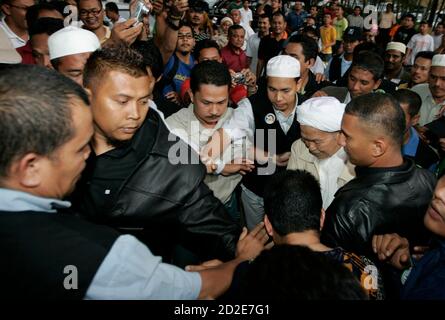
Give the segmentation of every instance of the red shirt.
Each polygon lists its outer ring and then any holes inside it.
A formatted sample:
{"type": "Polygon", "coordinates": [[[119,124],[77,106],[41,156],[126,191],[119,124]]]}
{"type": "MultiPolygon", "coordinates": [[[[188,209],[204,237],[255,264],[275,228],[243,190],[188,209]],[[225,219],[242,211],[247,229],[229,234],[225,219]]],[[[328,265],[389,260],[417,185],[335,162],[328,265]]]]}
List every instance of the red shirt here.
{"type": "Polygon", "coordinates": [[[36,64],[35,60],[32,54],[32,48],[30,42],[31,41],[28,41],[25,46],[23,46],[15,49],[21,55],[22,59],[22,64],[36,64]]]}
{"type": "Polygon", "coordinates": [[[247,57],[244,50],[240,49],[238,54],[231,48],[229,43],[229,45],[228,45],[221,49],[221,54],[223,61],[224,64],[230,69],[231,69],[236,72],[240,72],[243,68],[244,69],[248,68],[247,59],[247,57]]]}

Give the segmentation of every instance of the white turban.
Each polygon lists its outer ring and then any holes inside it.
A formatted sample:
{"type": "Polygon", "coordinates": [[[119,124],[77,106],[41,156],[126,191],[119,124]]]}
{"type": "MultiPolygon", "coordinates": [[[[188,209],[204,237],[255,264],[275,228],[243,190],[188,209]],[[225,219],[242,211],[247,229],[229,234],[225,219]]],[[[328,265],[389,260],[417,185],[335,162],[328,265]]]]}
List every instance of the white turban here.
{"type": "Polygon", "coordinates": [[[329,132],[335,132],[341,130],[341,122],[345,110],[346,104],[341,103],[336,98],[324,96],[326,97],[320,97],[312,98],[306,101],[301,105],[297,107],[297,121],[302,125],[309,126],[322,131],[329,132]]]}
{"type": "Polygon", "coordinates": [[[48,38],[48,44],[50,59],[53,59],[75,54],[93,52],[100,48],[100,43],[96,35],[92,32],[87,30],[72,26],[69,26],[57,31],[48,38]]]}

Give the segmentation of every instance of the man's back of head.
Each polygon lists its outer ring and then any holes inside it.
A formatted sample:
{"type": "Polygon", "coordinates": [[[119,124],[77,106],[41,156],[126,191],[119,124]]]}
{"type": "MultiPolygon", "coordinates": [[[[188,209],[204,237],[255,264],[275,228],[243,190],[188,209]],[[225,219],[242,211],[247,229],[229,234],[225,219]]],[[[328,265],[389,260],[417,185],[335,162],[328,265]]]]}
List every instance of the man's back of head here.
{"type": "Polygon", "coordinates": [[[242,296],[248,299],[301,300],[366,300],[367,296],[351,272],[345,267],[321,253],[313,252],[307,247],[291,245],[279,245],[264,251],[251,263],[245,279],[241,288],[242,296]]]}
{"type": "Polygon", "coordinates": [[[320,218],[322,206],[322,201],[319,183],[309,172],[301,170],[285,170],[271,177],[269,183],[266,187],[264,202],[265,212],[275,232],[282,236],[292,233],[312,230],[318,232],[320,229],[320,218]]]}
{"type": "Polygon", "coordinates": [[[405,116],[397,101],[392,95],[379,93],[370,93],[358,97],[354,99],[346,106],[345,115],[354,116],[363,128],[367,129],[369,134],[375,136],[383,136],[389,143],[393,150],[400,150],[403,140],[403,136],[405,129],[405,116]]]}

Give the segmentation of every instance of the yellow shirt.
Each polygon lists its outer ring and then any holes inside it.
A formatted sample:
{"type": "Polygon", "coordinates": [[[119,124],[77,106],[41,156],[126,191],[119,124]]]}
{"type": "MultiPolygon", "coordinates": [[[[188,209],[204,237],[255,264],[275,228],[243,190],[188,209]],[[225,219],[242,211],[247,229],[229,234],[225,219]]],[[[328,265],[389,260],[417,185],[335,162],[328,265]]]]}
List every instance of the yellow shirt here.
{"type": "MultiPolygon", "coordinates": [[[[323,26],[321,27],[320,28],[320,32],[322,44],[323,47],[327,46],[330,43],[332,43],[336,41],[336,31],[334,27],[332,26],[327,27],[323,26]]],[[[324,54],[332,54],[332,46],[330,46],[321,51],[324,54]]]]}

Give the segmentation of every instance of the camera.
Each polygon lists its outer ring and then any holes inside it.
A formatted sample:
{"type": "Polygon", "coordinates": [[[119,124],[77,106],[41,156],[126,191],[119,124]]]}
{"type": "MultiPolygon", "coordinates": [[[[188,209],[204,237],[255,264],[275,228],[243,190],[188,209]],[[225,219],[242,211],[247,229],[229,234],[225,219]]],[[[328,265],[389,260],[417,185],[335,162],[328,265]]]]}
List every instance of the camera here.
{"type": "Polygon", "coordinates": [[[140,1],[139,0],[136,4],[135,10],[132,15],[131,17],[136,19],[139,22],[143,22],[143,20],[144,16],[149,14],[150,11],[147,7],[144,2],[140,1]]]}
{"type": "Polygon", "coordinates": [[[245,78],[244,74],[243,74],[239,72],[237,73],[235,73],[232,77],[232,81],[236,83],[237,84],[245,84],[246,79],[245,78]]]}

